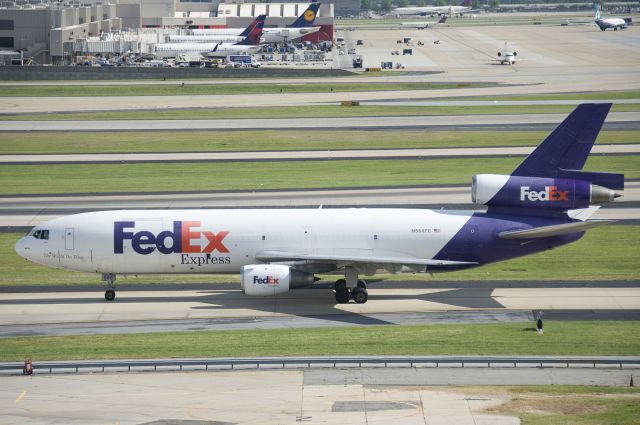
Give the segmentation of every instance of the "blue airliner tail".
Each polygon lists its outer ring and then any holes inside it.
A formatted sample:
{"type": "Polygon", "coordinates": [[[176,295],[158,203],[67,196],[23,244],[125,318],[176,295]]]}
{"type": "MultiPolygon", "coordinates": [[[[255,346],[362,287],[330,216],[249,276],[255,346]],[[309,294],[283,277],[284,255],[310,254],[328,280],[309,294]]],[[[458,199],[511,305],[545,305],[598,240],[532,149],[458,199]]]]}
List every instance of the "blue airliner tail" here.
{"type": "Polygon", "coordinates": [[[311,3],[307,9],[290,25],[287,27],[292,28],[299,28],[312,27],[320,6],[320,3],[311,3]]]}

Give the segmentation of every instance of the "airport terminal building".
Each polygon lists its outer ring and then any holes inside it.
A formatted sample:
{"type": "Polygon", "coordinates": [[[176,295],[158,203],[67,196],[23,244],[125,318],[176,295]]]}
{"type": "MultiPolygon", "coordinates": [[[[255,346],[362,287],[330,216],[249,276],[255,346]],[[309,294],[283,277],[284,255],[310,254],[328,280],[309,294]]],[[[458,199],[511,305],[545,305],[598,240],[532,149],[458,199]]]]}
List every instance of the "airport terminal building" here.
{"type": "MultiPolygon", "coordinates": [[[[202,1],[162,0],[112,0],[108,2],[93,0],[42,3],[34,0],[0,1],[0,50],[10,56],[21,51],[25,58],[32,58],[39,64],[68,64],[72,56],[79,53],[108,54],[143,53],[147,51],[149,43],[163,42],[165,35],[196,28],[246,27],[259,14],[267,14],[266,27],[285,27],[303,12],[309,4],[296,2],[256,3],[237,1],[222,2],[218,0],[202,1]]],[[[314,23],[322,28],[318,32],[307,36],[302,41],[333,40],[335,6],[348,13],[360,8],[360,0],[345,0],[337,3],[322,3],[314,23]]]]}

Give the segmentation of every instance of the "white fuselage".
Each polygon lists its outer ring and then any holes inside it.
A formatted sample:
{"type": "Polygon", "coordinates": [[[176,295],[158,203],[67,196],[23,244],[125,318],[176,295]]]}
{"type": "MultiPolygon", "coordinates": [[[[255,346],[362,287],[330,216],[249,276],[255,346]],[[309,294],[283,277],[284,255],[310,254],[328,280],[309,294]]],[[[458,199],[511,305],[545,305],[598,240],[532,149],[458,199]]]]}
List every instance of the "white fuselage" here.
{"type": "MultiPolygon", "coordinates": [[[[315,27],[293,28],[264,28],[261,37],[263,43],[281,43],[296,40],[306,35],[319,31],[320,27],[315,27]]],[[[237,36],[244,31],[244,29],[238,28],[229,28],[227,29],[194,29],[192,36],[182,36],[185,37],[199,37],[222,36],[237,36]]]]}
{"type": "Polygon", "coordinates": [[[205,42],[212,43],[235,43],[243,41],[245,37],[237,35],[169,35],[169,42],[174,43],[183,43],[187,42],[192,43],[201,43],[205,42]]]}
{"type": "Polygon", "coordinates": [[[503,64],[508,64],[510,65],[515,63],[516,61],[516,55],[512,52],[506,51],[504,51],[500,53],[499,57],[499,61],[503,64]]]}
{"type": "Polygon", "coordinates": [[[37,227],[47,231],[47,240],[25,235],[16,245],[16,251],[25,258],[44,265],[86,272],[129,274],[156,273],[238,273],[242,266],[259,263],[257,256],[264,251],[283,251],[307,254],[373,257],[433,258],[454,236],[471,217],[472,212],[441,212],[429,210],[413,209],[256,209],[252,210],[129,210],[83,213],[53,220],[37,227]]]}
{"type": "Polygon", "coordinates": [[[398,16],[424,15],[429,14],[448,14],[452,15],[464,13],[468,12],[471,8],[464,6],[426,6],[422,7],[411,7],[397,8],[392,12],[398,16]]]}
{"type": "Polygon", "coordinates": [[[226,57],[230,55],[236,55],[251,54],[255,53],[259,50],[260,46],[246,45],[239,45],[227,43],[199,43],[195,42],[191,43],[186,42],[184,43],[160,43],[156,45],[155,56],[158,58],[173,58],[183,54],[199,54],[208,57],[226,57]]]}

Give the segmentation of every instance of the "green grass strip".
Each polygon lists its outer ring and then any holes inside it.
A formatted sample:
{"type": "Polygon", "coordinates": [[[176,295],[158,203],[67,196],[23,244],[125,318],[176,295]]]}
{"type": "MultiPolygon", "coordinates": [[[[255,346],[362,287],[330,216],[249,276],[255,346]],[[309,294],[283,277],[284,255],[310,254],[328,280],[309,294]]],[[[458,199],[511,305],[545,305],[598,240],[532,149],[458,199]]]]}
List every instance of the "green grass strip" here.
{"type": "Polygon", "coordinates": [[[112,96],[176,96],[265,94],[288,93],[320,93],[374,91],[403,91],[487,87],[495,84],[463,83],[392,82],[394,83],[378,82],[366,83],[362,82],[310,83],[288,84],[266,83],[249,84],[245,83],[217,84],[185,84],[176,82],[172,84],[150,84],[140,85],[136,84],[116,85],[92,85],[88,82],[84,85],[2,85],[0,97],[89,97],[112,96]]]}
{"type": "Polygon", "coordinates": [[[452,324],[332,328],[185,332],[53,337],[24,337],[0,339],[0,361],[19,361],[29,357],[34,360],[113,359],[131,359],[185,357],[189,358],[241,356],[384,355],[525,355],[533,353],[537,355],[637,355],[640,350],[640,322],[550,322],[545,322],[545,334],[537,335],[531,323],[487,324],[452,324]]]}
{"type": "MultiPolygon", "coordinates": [[[[637,264],[640,253],[640,226],[605,226],[589,230],[584,237],[575,243],[533,255],[469,270],[431,275],[423,274],[401,274],[397,275],[381,274],[366,279],[372,283],[380,280],[399,281],[423,281],[427,288],[430,282],[447,281],[512,281],[535,280],[545,281],[554,280],[640,280],[637,264]]],[[[15,253],[13,247],[22,234],[14,233],[0,233],[0,252],[4,253],[0,258],[0,274],[4,277],[0,281],[0,286],[39,285],[64,284],[65,285],[94,284],[96,292],[100,291],[100,280],[97,274],[80,273],[45,267],[23,259],[15,253]]],[[[217,276],[207,275],[142,275],[138,277],[118,277],[119,284],[212,283],[239,283],[239,271],[238,274],[217,276]]],[[[335,280],[336,276],[326,276],[327,281],[335,280]]]]}
{"type": "MultiPolygon", "coordinates": [[[[454,184],[469,183],[472,176],[479,173],[505,174],[511,172],[523,158],[458,158],[452,159],[410,160],[361,160],[327,161],[184,163],[99,164],[7,165],[0,167],[0,194],[78,193],[187,191],[279,189],[300,188],[328,188],[405,185],[454,184]]],[[[640,178],[640,157],[627,155],[591,156],[585,169],[624,173],[628,179],[640,178]]]]}
{"type": "Polygon", "coordinates": [[[496,393],[509,395],[512,399],[504,403],[487,409],[487,413],[513,416],[518,416],[524,425],[608,425],[612,424],[621,425],[637,425],[640,414],[640,389],[636,387],[610,387],[545,385],[543,386],[511,387],[495,387],[465,388],[461,391],[476,394],[496,393]]]}
{"type": "MultiPolygon", "coordinates": [[[[318,105],[314,106],[264,107],[222,108],[204,108],[138,111],[128,111],[34,114],[6,115],[0,114],[0,120],[12,121],[49,120],[127,120],[172,119],[176,120],[193,119],[271,118],[298,118],[396,116],[425,116],[483,114],[508,114],[569,113],[576,107],[572,105],[523,105],[459,106],[425,106],[363,105],[355,107],[345,107],[338,105],[318,105]]],[[[612,112],[634,112],[640,110],[640,104],[621,104],[612,106],[612,112]]]]}
{"type": "Polygon", "coordinates": [[[628,90],[630,91],[615,91],[593,92],[582,92],[568,93],[546,94],[514,95],[497,95],[485,96],[463,97],[456,98],[456,100],[487,101],[536,101],[559,100],[583,100],[587,101],[594,100],[615,100],[640,99],[640,91],[628,90]]]}
{"type": "MultiPolygon", "coordinates": [[[[261,131],[236,131],[230,132],[196,131],[118,132],[24,132],[14,133],[0,132],[0,154],[124,153],[159,152],[207,152],[252,151],[372,149],[435,148],[509,146],[535,146],[547,136],[549,132],[533,131],[467,131],[461,132],[439,131],[370,131],[348,130],[341,131],[323,130],[265,130],[261,131]]],[[[604,131],[599,134],[598,144],[640,143],[640,131],[604,131]]]]}

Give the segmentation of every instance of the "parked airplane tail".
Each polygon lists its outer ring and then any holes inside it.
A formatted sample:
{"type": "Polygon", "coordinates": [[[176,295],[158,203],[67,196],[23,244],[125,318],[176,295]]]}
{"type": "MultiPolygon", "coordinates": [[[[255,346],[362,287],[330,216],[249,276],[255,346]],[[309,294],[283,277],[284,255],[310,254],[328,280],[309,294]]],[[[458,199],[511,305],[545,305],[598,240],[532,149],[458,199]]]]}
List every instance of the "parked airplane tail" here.
{"type": "Polygon", "coordinates": [[[242,41],[235,44],[239,45],[258,45],[263,31],[266,15],[260,15],[239,35],[246,38],[242,41]]]}
{"type": "Polygon", "coordinates": [[[320,6],[320,3],[311,3],[307,9],[290,25],[287,27],[292,28],[299,28],[312,27],[320,6]]]}
{"type": "Polygon", "coordinates": [[[600,204],[612,201],[619,196],[614,190],[624,189],[624,174],[581,171],[612,104],[581,104],[509,175],[495,175],[483,174],[474,176],[472,194],[474,203],[487,205],[490,210],[515,209],[524,214],[556,214],[572,210],[589,208],[593,204],[600,204]]]}

